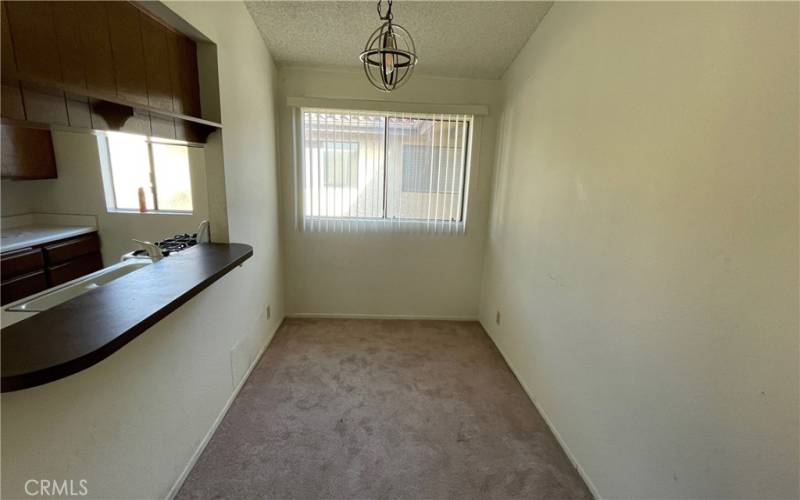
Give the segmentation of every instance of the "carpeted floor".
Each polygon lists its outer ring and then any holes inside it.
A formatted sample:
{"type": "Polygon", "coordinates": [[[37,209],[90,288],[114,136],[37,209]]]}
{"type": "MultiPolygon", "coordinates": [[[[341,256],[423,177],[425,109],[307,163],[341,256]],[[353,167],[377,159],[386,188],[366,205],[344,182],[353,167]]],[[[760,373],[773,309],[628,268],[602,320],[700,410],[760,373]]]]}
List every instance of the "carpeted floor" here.
{"type": "Polygon", "coordinates": [[[532,498],[562,499],[591,498],[590,493],[481,326],[473,322],[310,319],[285,321],[249,378],[180,491],[176,498],[217,498],[240,499],[268,498],[327,499],[405,498],[409,499],[532,498]]]}

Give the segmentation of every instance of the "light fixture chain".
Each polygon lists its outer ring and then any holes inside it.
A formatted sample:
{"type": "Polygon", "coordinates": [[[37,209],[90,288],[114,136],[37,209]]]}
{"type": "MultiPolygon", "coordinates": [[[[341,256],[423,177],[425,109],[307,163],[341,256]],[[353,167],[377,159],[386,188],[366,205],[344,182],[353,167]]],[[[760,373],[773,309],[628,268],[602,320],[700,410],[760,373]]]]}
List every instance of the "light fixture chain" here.
{"type": "Polygon", "coordinates": [[[382,11],[381,5],[383,0],[378,0],[377,5],[377,11],[381,20],[391,21],[393,19],[392,8],[392,0],[387,0],[388,7],[385,17],[382,11]]]}

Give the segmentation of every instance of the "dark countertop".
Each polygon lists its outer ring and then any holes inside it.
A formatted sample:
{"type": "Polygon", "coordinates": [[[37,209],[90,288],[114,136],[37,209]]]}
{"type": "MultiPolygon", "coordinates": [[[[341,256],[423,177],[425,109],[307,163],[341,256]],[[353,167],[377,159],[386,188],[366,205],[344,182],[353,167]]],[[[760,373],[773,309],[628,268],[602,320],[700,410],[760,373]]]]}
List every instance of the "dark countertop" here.
{"type": "Polygon", "coordinates": [[[223,244],[214,243],[199,245],[172,255],[64,303],[0,330],[0,344],[2,359],[2,393],[41,385],[70,375],[90,367],[114,353],[184,303],[253,255],[253,247],[243,244],[223,244]]]}

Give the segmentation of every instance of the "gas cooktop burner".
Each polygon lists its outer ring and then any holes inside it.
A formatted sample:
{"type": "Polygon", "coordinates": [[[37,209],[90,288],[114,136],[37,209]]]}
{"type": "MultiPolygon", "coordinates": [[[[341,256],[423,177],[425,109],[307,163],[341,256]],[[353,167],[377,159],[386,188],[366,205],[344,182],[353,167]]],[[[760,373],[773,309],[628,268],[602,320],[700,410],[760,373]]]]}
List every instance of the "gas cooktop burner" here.
{"type": "MultiPolygon", "coordinates": [[[[172,253],[187,249],[197,244],[197,233],[190,235],[187,232],[182,235],[175,235],[174,237],[155,242],[155,244],[162,250],[164,257],[172,253]]],[[[133,255],[142,256],[147,254],[145,250],[136,250],[133,255]]]]}

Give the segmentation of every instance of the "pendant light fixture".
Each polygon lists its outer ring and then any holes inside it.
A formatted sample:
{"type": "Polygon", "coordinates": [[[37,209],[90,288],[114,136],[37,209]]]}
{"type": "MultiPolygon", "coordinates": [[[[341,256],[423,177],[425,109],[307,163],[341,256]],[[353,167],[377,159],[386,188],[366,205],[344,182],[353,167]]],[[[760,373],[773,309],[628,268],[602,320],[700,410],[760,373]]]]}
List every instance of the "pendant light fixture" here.
{"type": "Polygon", "coordinates": [[[389,92],[403,85],[409,79],[418,60],[416,56],[414,42],[407,30],[400,26],[393,23],[392,0],[387,0],[388,6],[385,16],[382,12],[380,0],[377,5],[377,9],[380,20],[384,21],[379,28],[374,31],[367,41],[364,51],[360,55],[366,76],[372,85],[382,91],[389,92]]]}

